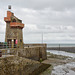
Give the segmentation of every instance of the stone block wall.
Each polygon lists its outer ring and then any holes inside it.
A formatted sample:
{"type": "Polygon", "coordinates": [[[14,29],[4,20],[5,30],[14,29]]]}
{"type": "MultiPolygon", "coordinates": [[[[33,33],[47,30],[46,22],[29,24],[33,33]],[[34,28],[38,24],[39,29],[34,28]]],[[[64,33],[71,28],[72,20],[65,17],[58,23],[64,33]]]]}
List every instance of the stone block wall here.
{"type": "Polygon", "coordinates": [[[38,47],[42,46],[40,47],[46,47],[48,45],[43,43],[44,44],[38,44],[40,43],[36,44],[24,44],[24,47],[29,47],[27,46],[31,47],[35,47],[40,46],[38,47]]]}
{"type": "Polygon", "coordinates": [[[48,68],[50,65],[46,64],[39,63],[38,61],[35,61],[24,58],[12,55],[5,57],[1,57],[0,60],[0,75],[39,75],[39,73],[40,73],[48,68]]]}
{"type": "Polygon", "coordinates": [[[34,44],[35,46],[24,47],[22,50],[21,48],[12,48],[12,49],[9,49],[4,51],[4,50],[1,52],[4,54],[6,53],[6,54],[10,54],[10,55],[16,55],[21,57],[25,57],[25,58],[33,59],[33,60],[40,60],[40,57],[43,60],[47,59],[47,54],[46,54],[46,45],[43,46],[41,46],[41,43],[40,46],[37,43],[36,45],[34,44]],[[9,53],[6,53],[6,52],[9,52],[9,53]],[[10,50],[10,51],[7,51],[10,50]],[[37,46],[36,45],[37,45],[37,46]],[[4,53],[5,52],[5,53],[4,53]]]}
{"type": "Polygon", "coordinates": [[[40,60],[41,57],[43,61],[44,60],[47,59],[46,51],[46,47],[28,47],[30,48],[25,48],[22,50],[20,49],[18,53],[18,56],[26,57],[27,58],[35,60],[40,60]]]}

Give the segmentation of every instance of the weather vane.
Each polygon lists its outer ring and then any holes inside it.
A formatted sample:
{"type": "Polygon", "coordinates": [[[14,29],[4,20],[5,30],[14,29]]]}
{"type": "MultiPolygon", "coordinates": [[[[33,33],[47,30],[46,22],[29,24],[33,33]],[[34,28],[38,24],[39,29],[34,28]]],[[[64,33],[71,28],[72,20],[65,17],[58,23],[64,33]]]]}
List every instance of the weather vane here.
{"type": "Polygon", "coordinates": [[[9,4],[8,9],[11,9],[11,5],[10,6],[9,4]]]}

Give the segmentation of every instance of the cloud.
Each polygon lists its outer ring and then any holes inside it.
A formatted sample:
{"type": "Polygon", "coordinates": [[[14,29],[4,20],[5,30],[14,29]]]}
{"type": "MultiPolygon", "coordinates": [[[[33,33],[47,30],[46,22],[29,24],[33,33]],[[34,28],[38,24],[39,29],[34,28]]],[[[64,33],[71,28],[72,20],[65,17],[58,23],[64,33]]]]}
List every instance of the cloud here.
{"type": "MultiPolygon", "coordinates": [[[[10,0],[4,1],[6,0],[0,0],[0,28],[1,26],[0,32],[0,36],[1,38],[4,34],[5,36],[5,26],[6,26],[4,21],[4,17],[6,16],[7,7],[8,5],[12,5],[12,10],[10,11],[14,12],[15,16],[16,16],[21,19],[22,19],[23,23],[25,24],[25,28],[23,30],[24,38],[24,42],[26,42],[28,41],[26,40],[29,40],[29,38],[32,37],[30,40],[32,41],[30,41],[27,42],[29,42],[35,41],[33,42],[37,42],[39,41],[40,43],[42,36],[42,32],[44,35],[44,39],[45,41],[43,42],[53,42],[51,41],[56,42],[75,42],[75,38],[74,40],[75,36],[74,34],[75,32],[75,0],[10,0]]],[[[2,40],[4,39],[0,39],[0,41],[2,40]]]]}
{"type": "Polygon", "coordinates": [[[63,10],[67,8],[68,9],[74,8],[75,6],[75,0],[10,0],[4,1],[6,0],[0,0],[2,6],[3,2],[4,4],[5,5],[10,4],[14,6],[22,7],[27,8],[31,8],[37,10],[38,8],[38,10],[50,7],[55,10],[63,10]]]}

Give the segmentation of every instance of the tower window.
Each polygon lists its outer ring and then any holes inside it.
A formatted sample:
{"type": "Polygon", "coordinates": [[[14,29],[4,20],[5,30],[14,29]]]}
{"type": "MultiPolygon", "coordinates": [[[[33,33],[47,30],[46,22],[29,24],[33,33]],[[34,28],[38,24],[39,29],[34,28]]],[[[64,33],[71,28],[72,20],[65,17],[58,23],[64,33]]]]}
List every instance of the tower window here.
{"type": "Polygon", "coordinates": [[[22,39],[20,39],[20,42],[22,42],[22,39]]]}
{"type": "Polygon", "coordinates": [[[12,22],[16,22],[16,20],[14,18],[12,22]]]}

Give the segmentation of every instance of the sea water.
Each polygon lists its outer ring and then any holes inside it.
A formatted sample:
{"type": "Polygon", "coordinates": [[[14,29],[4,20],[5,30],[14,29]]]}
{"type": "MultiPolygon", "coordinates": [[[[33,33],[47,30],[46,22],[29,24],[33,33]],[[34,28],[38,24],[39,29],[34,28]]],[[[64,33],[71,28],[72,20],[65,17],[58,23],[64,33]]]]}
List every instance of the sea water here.
{"type": "Polygon", "coordinates": [[[75,53],[71,53],[63,51],[59,51],[53,50],[47,50],[47,52],[48,52],[58,55],[68,56],[74,58],[75,58],[75,53]]]}
{"type": "Polygon", "coordinates": [[[47,47],[75,47],[75,44],[47,44],[47,47]]]}

